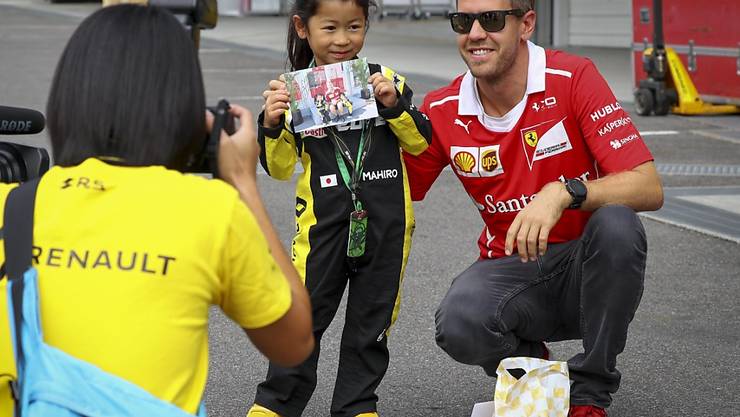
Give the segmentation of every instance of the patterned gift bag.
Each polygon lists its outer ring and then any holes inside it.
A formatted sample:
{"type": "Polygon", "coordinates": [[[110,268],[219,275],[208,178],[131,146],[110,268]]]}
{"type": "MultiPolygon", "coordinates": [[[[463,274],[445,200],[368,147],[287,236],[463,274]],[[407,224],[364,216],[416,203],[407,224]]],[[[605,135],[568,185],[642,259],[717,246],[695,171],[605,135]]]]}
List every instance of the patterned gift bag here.
{"type": "Polygon", "coordinates": [[[569,409],[570,385],[568,369],[566,362],[552,361],[526,357],[515,357],[502,360],[497,369],[497,379],[494,398],[495,402],[495,412],[494,417],[567,417],[569,409]],[[509,369],[522,368],[526,373],[518,380],[509,373],[509,369]]]}

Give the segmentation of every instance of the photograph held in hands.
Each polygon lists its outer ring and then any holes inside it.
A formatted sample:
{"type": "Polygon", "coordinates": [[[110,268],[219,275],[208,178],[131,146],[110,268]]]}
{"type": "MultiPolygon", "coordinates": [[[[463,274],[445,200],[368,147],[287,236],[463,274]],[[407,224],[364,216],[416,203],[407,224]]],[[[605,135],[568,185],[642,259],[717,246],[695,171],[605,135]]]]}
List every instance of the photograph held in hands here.
{"type": "Polygon", "coordinates": [[[293,125],[296,132],[302,132],[308,130],[343,124],[354,121],[374,118],[378,116],[378,110],[372,88],[368,81],[370,73],[366,58],[309,68],[283,74],[290,97],[290,109],[293,125]]]}

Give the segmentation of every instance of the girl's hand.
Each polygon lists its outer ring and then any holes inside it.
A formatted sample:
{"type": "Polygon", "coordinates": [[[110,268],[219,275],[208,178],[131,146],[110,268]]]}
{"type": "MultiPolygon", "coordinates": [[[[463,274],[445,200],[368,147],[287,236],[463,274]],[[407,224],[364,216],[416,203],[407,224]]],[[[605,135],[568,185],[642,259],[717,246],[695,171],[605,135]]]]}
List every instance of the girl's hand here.
{"type": "MultiPolygon", "coordinates": [[[[260,151],[252,113],[248,110],[238,105],[232,104],[229,112],[238,119],[240,127],[233,135],[229,136],[222,130],[220,134],[220,142],[218,154],[218,168],[220,177],[225,181],[238,188],[246,182],[256,182],[256,166],[260,151]]],[[[208,131],[213,128],[214,117],[210,112],[206,112],[208,131]]]]}
{"type": "Polygon", "coordinates": [[[264,113],[264,127],[271,128],[277,127],[284,112],[289,109],[289,96],[283,76],[281,75],[279,80],[271,80],[268,84],[269,89],[264,91],[262,95],[265,99],[265,103],[263,107],[264,113]]]}
{"type": "Polygon", "coordinates": [[[376,99],[387,108],[391,108],[396,106],[398,102],[397,91],[392,81],[386,78],[380,73],[375,73],[370,76],[369,81],[373,86],[376,99]]]}

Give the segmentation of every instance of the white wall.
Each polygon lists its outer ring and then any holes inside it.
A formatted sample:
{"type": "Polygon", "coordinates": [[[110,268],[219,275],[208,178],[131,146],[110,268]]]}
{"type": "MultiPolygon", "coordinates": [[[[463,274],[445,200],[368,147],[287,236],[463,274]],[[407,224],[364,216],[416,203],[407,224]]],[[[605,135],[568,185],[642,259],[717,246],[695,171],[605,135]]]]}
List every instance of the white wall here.
{"type": "Polygon", "coordinates": [[[632,15],[631,10],[632,6],[630,0],[569,0],[568,39],[567,43],[571,45],[582,46],[630,47],[632,43],[632,15]]]}
{"type": "Polygon", "coordinates": [[[264,14],[275,15],[279,13],[287,11],[287,0],[250,0],[251,5],[250,12],[254,14],[264,14]]]}

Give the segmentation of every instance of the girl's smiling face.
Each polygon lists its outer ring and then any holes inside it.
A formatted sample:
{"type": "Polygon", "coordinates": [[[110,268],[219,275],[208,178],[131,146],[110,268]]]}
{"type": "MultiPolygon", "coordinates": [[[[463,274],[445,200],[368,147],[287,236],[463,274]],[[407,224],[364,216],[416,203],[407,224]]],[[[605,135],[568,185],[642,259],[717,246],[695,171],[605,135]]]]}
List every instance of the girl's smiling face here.
{"type": "Polygon", "coordinates": [[[352,0],[322,0],[318,6],[315,14],[309,18],[307,24],[296,15],[292,18],[294,26],[299,37],[307,40],[315,58],[315,62],[317,66],[347,61],[355,57],[363,47],[367,26],[367,22],[363,9],[352,0]]]}

